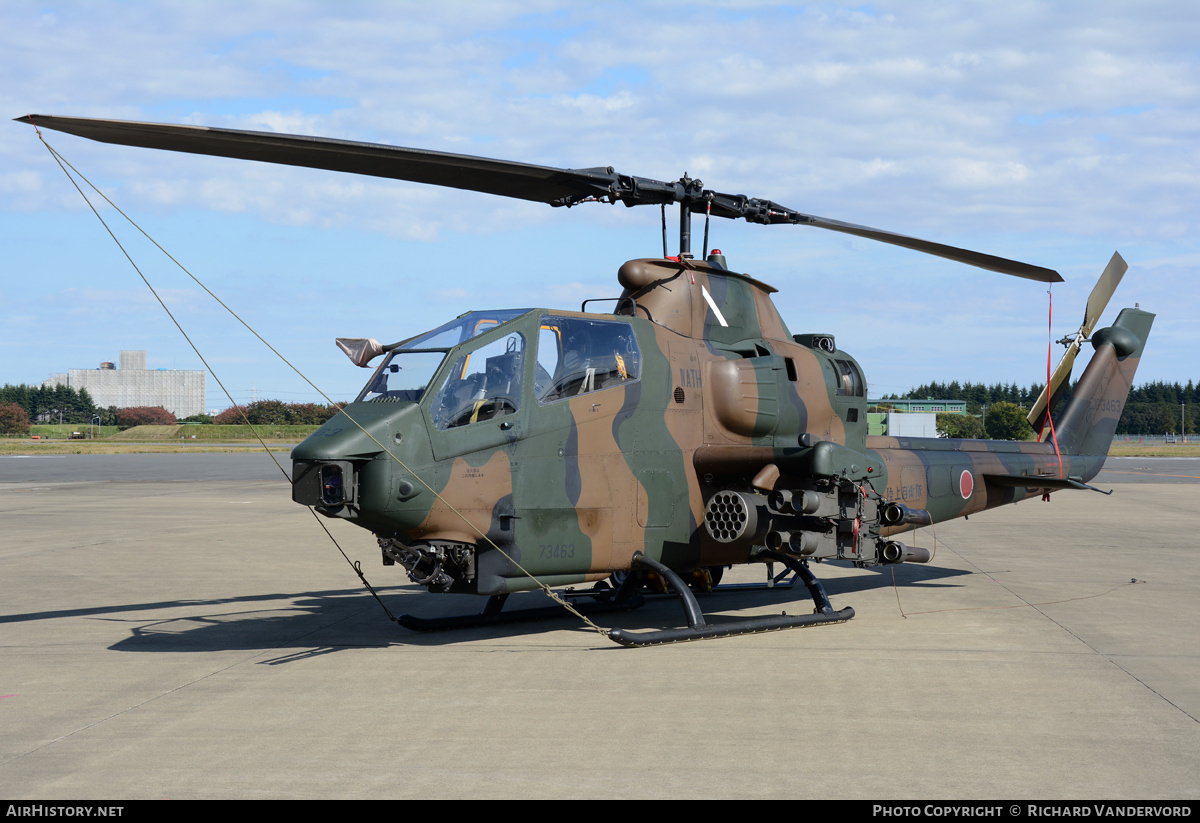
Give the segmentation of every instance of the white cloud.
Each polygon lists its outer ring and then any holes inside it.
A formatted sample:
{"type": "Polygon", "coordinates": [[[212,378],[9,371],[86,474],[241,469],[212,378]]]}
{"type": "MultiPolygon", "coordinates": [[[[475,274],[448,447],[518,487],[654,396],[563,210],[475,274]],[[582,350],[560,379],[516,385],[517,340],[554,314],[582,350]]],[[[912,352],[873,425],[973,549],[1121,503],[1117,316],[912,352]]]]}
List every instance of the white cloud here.
{"type": "Polygon", "coordinates": [[[974,160],[951,159],[948,163],[947,168],[950,181],[954,185],[970,187],[994,187],[1026,180],[1030,173],[1024,165],[1014,162],[989,162],[974,160]]]}
{"type": "MultiPolygon", "coordinates": [[[[0,98],[13,116],[28,112],[182,122],[383,142],[563,166],[612,165],[624,173],[673,180],[686,171],[720,190],[766,197],[799,209],[1089,273],[1114,245],[1130,246],[1151,259],[1193,259],[1200,177],[1200,7],[1174,3],[1000,3],[884,2],[871,5],[746,3],[588,5],[560,3],[239,3],[214,14],[205,4],[134,2],[54,8],[19,0],[0,5],[0,98]]],[[[172,221],[212,214],[214,224],[244,226],[246,238],[212,239],[197,254],[269,259],[258,270],[308,271],[318,257],[382,288],[409,274],[414,256],[428,269],[463,269],[463,280],[436,293],[416,277],[402,306],[363,321],[404,323],[423,295],[469,303],[514,297],[502,284],[566,268],[564,302],[581,284],[600,283],[629,242],[628,256],[658,253],[658,214],[600,207],[555,211],[541,205],[381,180],[116,147],[48,134],[51,142],[128,208],[172,221]],[[262,238],[277,235],[302,248],[264,247],[262,238]],[[507,245],[517,234],[531,238],[524,251],[507,245]]],[[[943,265],[905,252],[865,252],[870,243],[799,230],[714,226],[732,258],[752,261],[762,278],[786,286],[792,270],[818,265],[831,276],[864,268],[867,281],[910,288],[943,265]]],[[[42,259],[52,227],[82,208],[32,134],[13,123],[0,146],[2,208],[44,221],[42,259]]],[[[863,317],[889,316],[867,289],[858,289],[849,311],[863,317]]],[[[4,243],[34,261],[39,251],[9,228],[4,243]]],[[[94,247],[70,267],[96,269],[106,257],[94,247]]],[[[255,267],[245,263],[247,289],[259,282],[255,267]]],[[[324,311],[353,312],[327,297],[324,311]]],[[[234,267],[214,258],[212,271],[234,267]]]]}

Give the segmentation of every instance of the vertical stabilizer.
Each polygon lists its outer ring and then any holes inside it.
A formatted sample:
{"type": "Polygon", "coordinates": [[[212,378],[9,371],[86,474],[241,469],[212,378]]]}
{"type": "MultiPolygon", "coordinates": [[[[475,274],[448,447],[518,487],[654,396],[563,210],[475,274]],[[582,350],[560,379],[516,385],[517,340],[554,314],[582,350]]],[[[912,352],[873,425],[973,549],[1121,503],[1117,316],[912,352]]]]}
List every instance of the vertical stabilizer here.
{"type": "Polygon", "coordinates": [[[1102,456],[1107,454],[1122,412],[1155,315],[1136,309],[1125,308],[1113,325],[1095,332],[1091,338],[1095,353],[1079,381],[1069,403],[1056,423],[1057,439],[1062,450],[1069,454],[1102,456]]]}

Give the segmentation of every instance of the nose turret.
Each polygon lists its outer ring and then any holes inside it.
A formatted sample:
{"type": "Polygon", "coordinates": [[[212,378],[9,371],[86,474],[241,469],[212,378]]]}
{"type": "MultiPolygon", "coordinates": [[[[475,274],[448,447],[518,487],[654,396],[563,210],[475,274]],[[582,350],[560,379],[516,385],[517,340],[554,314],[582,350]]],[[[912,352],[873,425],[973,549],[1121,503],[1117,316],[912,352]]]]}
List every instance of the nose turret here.
{"type": "Polygon", "coordinates": [[[420,409],[415,403],[374,401],[349,404],[293,450],[292,498],[296,503],[314,507],[323,515],[345,519],[376,532],[391,531],[401,524],[386,516],[390,501],[396,498],[407,500],[418,494],[401,465],[428,465],[428,436],[420,409]]]}

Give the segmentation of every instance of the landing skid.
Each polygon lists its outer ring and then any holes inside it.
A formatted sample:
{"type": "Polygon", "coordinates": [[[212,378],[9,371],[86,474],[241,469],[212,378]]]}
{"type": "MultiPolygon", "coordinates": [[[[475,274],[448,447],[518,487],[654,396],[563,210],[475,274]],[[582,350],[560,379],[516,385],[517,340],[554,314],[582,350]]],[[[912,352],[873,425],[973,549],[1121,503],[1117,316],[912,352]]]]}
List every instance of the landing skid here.
{"type": "MultiPolygon", "coordinates": [[[[490,596],[482,612],[474,615],[462,615],[433,618],[423,618],[408,614],[402,614],[396,618],[396,622],[408,629],[425,632],[486,626],[566,617],[571,615],[563,607],[557,606],[523,609],[507,612],[502,611],[509,593],[490,596]]],[[[642,596],[631,593],[623,599],[618,591],[616,595],[604,600],[589,602],[572,602],[573,608],[581,614],[588,615],[630,610],[643,606],[645,601],[642,596]]]]}
{"type": "Polygon", "coordinates": [[[854,617],[854,610],[849,607],[839,611],[833,609],[819,581],[814,577],[804,561],[773,552],[764,552],[762,556],[783,563],[805,583],[817,607],[813,614],[789,616],[785,614],[776,616],[737,619],[718,625],[707,624],[693,592],[676,573],[660,563],[642,555],[635,556],[634,562],[651,570],[668,581],[679,597],[688,623],[687,628],[631,633],[621,629],[610,629],[607,634],[613,641],[626,646],[646,646],[778,630],[822,624],[844,622],[854,617]]]}
{"type": "MultiPolygon", "coordinates": [[[[792,589],[795,579],[788,579],[790,572],[804,582],[816,606],[814,613],[805,615],[779,615],[735,619],[716,625],[708,624],[692,590],[675,572],[658,562],[640,555],[634,558],[634,563],[661,576],[678,595],[689,627],[633,633],[620,629],[610,629],[606,635],[615,642],[625,646],[646,646],[770,631],[847,621],[854,616],[854,610],[848,607],[839,611],[833,609],[820,583],[813,575],[805,562],[789,556],[767,551],[759,556],[782,563],[788,569],[763,584],[725,584],[719,590],[776,589],[792,589]]],[[[426,632],[487,626],[565,617],[570,614],[560,606],[524,609],[508,612],[502,611],[509,594],[491,595],[480,614],[425,618],[403,613],[395,621],[410,630],[426,632]]],[[[631,610],[644,605],[646,599],[637,593],[637,575],[627,575],[617,590],[583,591],[569,592],[565,595],[580,614],[589,615],[631,610]]]]}

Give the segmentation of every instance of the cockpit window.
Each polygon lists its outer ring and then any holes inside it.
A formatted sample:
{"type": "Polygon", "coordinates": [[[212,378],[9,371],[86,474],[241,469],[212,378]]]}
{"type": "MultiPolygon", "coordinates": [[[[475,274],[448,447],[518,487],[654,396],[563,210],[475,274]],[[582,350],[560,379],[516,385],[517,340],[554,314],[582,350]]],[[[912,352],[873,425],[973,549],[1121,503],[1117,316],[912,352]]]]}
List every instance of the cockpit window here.
{"type": "Polygon", "coordinates": [[[358,397],[356,401],[409,401],[416,402],[420,400],[449,349],[527,312],[526,308],[509,310],[468,313],[444,325],[392,347],[387,356],[358,397]]]}
{"type": "Polygon", "coordinates": [[[418,402],[444,359],[446,352],[438,351],[408,352],[398,350],[389,354],[358,397],[357,401],[403,401],[418,402]]]}
{"type": "Polygon", "coordinates": [[[848,360],[834,359],[839,377],[839,386],[836,392],[837,395],[854,396],[860,397],[865,395],[863,378],[856,366],[848,360]]]}
{"type": "Polygon", "coordinates": [[[498,338],[456,360],[431,405],[431,414],[436,427],[443,430],[485,421],[515,413],[520,407],[525,344],[523,335],[514,332],[498,338]]]}
{"type": "Polygon", "coordinates": [[[640,354],[632,328],[629,323],[549,316],[543,316],[540,321],[538,353],[534,393],[541,404],[631,383],[640,377],[640,354]]]}

